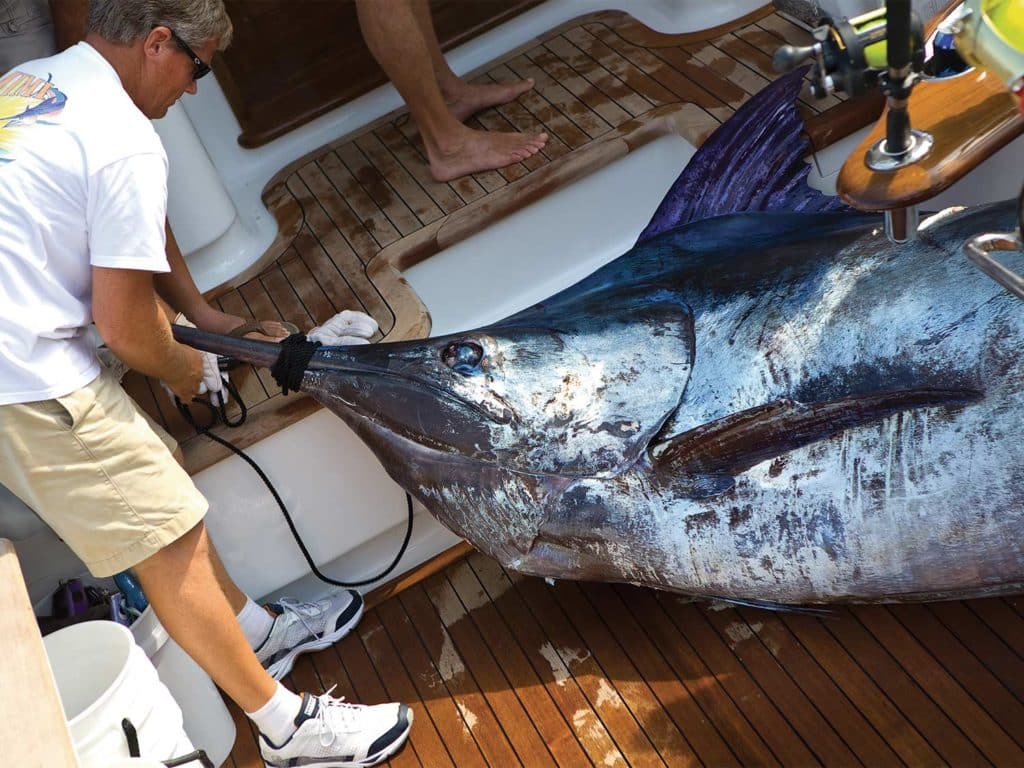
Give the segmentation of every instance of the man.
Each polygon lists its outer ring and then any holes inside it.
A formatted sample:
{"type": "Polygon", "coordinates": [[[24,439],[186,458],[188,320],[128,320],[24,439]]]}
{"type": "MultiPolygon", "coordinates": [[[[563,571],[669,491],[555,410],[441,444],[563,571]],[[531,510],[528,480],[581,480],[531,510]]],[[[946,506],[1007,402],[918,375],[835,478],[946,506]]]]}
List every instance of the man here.
{"type": "Polygon", "coordinates": [[[357,0],[357,12],[363,38],[375,58],[406,102],[423,139],[432,176],[439,181],[448,181],[476,172],[500,168],[524,160],[540,151],[547,142],[547,134],[492,132],[471,129],[462,122],[477,111],[511,101],[534,86],[532,80],[495,84],[471,84],[460,79],[449,67],[442,53],[434,28],[427,0],[357,0]]]}
{"type": "Polygon", "coordinates": [[[132,567],[163,626],[258,726],[263,757],[271,765],[374,765],[395,752],[407,738],[413,713],[397,702],[368,708],[306,693],[299,697],[276,682],[263,665],[283,676],[298,652],[342,634],[358,620],[362,605],[356,594],[344,592],[315,605],[284,604],[276,618],[256,606],[228,578],[201,522],[208,505],[167,449],[169,438],[154,431],[113,378],[102,373],[84,331],[92,320],[109,349],[133,369],[162,380],[183,400],[219,385],[219,375],[199,352],[175,343],[157,293],[185,314],[195,291],[180,255],[165,255],[167,157],[149,120],[160,117],[207,72],[210,57],[229,42],[232,29],[221,0],[92,0],[85,41],[59,55],[27,63],[0,78],[0,382],[0,481],[34,509],[100,577],[132,567]]]}

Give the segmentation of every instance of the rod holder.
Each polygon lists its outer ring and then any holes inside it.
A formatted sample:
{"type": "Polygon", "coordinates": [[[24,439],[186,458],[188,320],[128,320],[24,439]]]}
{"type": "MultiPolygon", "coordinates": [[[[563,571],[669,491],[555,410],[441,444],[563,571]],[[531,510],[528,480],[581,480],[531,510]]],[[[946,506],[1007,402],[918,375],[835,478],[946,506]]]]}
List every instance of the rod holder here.
{"type": "Polygon", "coordinates": [[[964,250],[966,257],[987,275],[1017,298],[1024,299],[1024,279],[990,255],[993,251],[1022,251],[1021,232],[1018,230],[1012,233],[987,233],[973,237],[964,244],[964,250]]]}

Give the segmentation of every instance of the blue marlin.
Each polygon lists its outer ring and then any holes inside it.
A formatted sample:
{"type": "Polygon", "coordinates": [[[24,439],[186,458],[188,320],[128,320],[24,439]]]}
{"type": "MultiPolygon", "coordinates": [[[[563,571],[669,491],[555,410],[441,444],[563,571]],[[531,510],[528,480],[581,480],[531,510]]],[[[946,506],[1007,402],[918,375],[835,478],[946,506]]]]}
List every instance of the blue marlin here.
{"type": "MultiPolygon", "coordinates": [[[[391,476],[444,524],[510,569],[546,577],[633,583],[697,596],[787,604],[938,599],[1021,591],[1024,571],[1024,305],[969,264],[959,253],[969,235],[1015,226],[1015,203],[996,204],[951,217],[905,246],[888,243],[877,218],[848,210],[804,184],[806,146],[793,105],[799,79],[790,75],[756,96],[700,148],[632,250],[580,282],[544,301],[487,327],[430,339],[315,350],[300,387],[344,419],[376,454],[391,476]]],[[[175,327],[179,341],[260,365],[273,365],[281,353],[278,346],[175,327]]]]}
{"type": "MultiPolygon", "coordinates": [[[[31,106],[27,107],[16,115],[0,116],[0,121],[5,121],[5,127],[12,127],[31,124],[37,122],[48,124],[46,118],[53,118],[62,112],[67,102],[67,96],[57,88],[50,88],[44,98],[31,106]]],[[[49,74],[46,83],[50,84],[53,76],[49,74]]]]}

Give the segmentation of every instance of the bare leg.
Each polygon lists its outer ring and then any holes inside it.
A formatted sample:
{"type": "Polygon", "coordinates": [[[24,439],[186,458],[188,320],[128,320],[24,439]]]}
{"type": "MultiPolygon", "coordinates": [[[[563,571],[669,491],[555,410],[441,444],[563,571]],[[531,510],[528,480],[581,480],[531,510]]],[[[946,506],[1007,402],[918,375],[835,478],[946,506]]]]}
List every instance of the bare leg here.
{"type": "Polygon", "coordinates": [[[254,712],[268,702],[276,689],[276,684],[263,668],[248,644],[228,601],[219,587],[211,553],[212,549],[204,524],[200,523],[179,539],[136,566],[135,571],[148,598],[162,624],[176,641],[245,712],[254,712]]]}
{"type": "Polygon", "coordinates": [[[474,84],[465,82],[451,70],[443,54],[437,37],[429,7],[428,0],[410,0],[412,8],[425,39],[430,54],[436,81],[453,116],[461,122],[477,112],[489,107],[507,103],[533,88],[535,83],[531,78],[510,83],[474,84]]]}
{"type": "Polygon", "coordinates": [[[547,141],[547,134],[483,132],[470,129],[461,123],[449,108],[436,80],[422,76],[425,71],[433,71],[435,63],[423,29],[409,0],[357,0],[357,10],[363,36],[371,52],[402,96],[418,126],[425,145],[432,174],[437,180],[446,181],[478,171],[499,168],[523,160],[539,151],[547,141]]]}

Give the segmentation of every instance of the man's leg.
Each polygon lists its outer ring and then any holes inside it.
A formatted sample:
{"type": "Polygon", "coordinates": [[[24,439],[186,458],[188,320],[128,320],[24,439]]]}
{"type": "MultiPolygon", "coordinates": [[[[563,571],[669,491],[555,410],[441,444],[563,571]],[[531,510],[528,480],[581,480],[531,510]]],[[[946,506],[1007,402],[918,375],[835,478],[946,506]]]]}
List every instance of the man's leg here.
{"type": "Polygon", "coordinates": [[[254,712],[268,702],[278,686],[255,657],[236,619],[237,614],[222,590],[215,573],[211,552],[211,546],[204,524],[200,522],[186,534],[135,566],[135,571],[150,603],[168,633],[245,712],[254,712]]]}
{"type": "Polygon", "coordinates": [[[547,141],[547,134],[507,133],[476,131],[462,124],[450,110],[435,79],[422,77],[423,71],[433,71],[435,64],[426,35],[409,0],[357,0],[357,10],[363,36],[371,52],[402,96],[418,126],[425,145],[432,175],[440,181],[451,180],[474,172],[499,168],[525,159],[539,151],[547,141]]]}
{"type": "Polygon", "coordinates": [[[409,0],[430,54],[436,81],[452,115],[461,122],[477,112],[492,106],[508,103],[534,87],[534,80],[528,79],[509,83],[475,84],[467,83],[453,72],[442,52],[433,23],[428,0],[409,0]]]}

